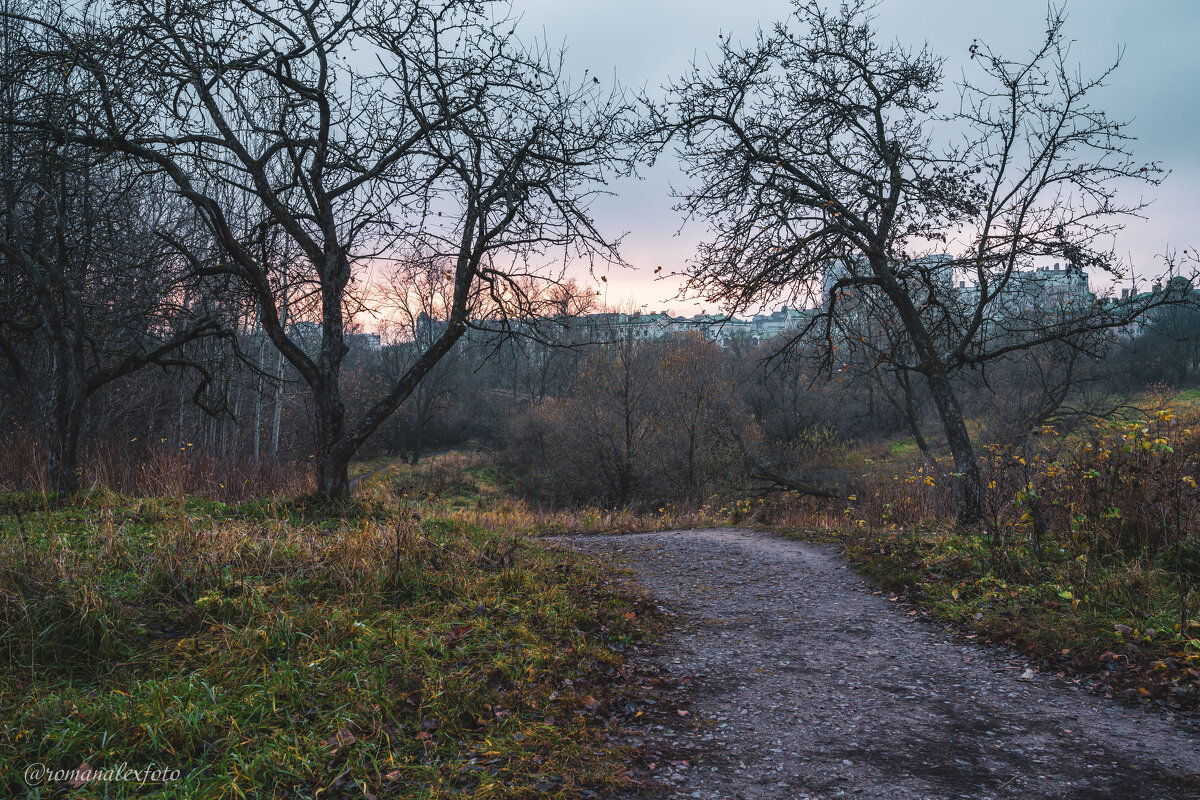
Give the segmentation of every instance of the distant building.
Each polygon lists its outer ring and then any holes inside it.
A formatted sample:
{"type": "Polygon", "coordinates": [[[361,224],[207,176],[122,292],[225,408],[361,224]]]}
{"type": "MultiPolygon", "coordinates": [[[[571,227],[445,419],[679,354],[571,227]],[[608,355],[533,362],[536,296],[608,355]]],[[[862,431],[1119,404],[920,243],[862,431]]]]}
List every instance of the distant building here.
{"type": "MultiPolygon", "coordinates": [[[[1010,302],[1027,302],[1031,297],[1040,300],[1048,298],[1063,301],[1086,301],[1094,299],[1089,289],[1088,276],[1080,269],[1071,264],[1064,266],[1056,262],[1053,266],[1043,266],[1024,271],[1015,271],[1009,280],[1006,292],[1011,297],[1010,302]]],[[[973,282],[960,280],[955,288],[966,296],[978,296],[978,286],[973,282]]]]}
{"type": "Polygon", "coordinates": [[[808,319],[812,317],[812,312],[791,308],[785,305],[778,311],[767,314],[759,314],[754,316],[751,322],[755,337],[760,341],[765,341],[787,332],[797,329],[808,319]]]}
{"type": "Polygon", "coordinates": [[[753,322],[729,316],[697,314],[690,318],[678,317],[673,319],[669,329],[671,333],[698,332],[706,338],[722,346],[728,346],[737,338],[748,339],[753,338],[753,322]]]}
{"type": "MultiPolygon", "coordinates": [[[[988,318],[997,322],[1023,315],[1031,311],[1060,311],[1072,308],[1082,309],[1091,307],[1097,299],[1090,289],[1087,274],[1072,264],[1063,265],[1056,263],[1052,266],[1044,266],[1024,271],[1016,271],[1009,278],[1001,293],[989,303],[988,318]]],[[[960,279],[954,290],[964,309],[978,304],[980,290],[977,284],[960,279]]]]}
{"type": "MultiPolygon", "coordinates": [[[[309,321],[299,321],[288,326],[287,335],[310,357],[314,356],[319,350],[323,336],[322,326],[318,323],[309,321]]],[[[344,341],[347,347],[351,349],[362,350],[379,350],[382,346],[380,334],[361,332],[345,334],[344,341]]]]}
{"type": "MultiPolygon", "coordinates": [[[[689,317],[672,315],[667,312],[644,312],[638,313],[604,312],[572,317],[556,317],[522,321],[513,324],[517,329],[535,337],[575,343],[600,343],[620,340],[653,341],[690,332],[697,333],[724,348],[737,341],[757,342],[765,340],[796,326],[802,318],[802,312],[784,307],[781,311],[746,319],[725,315],[699,314],[689,317]]],[[[445,323],[426,319],[425,324],[432,328],[445,323]]]]}
{"type": "Polygon", "coordinates": [[[379,350],[382,346],[381,336],[376,333],[367,333],[353,333],[345,336],[345,341],[348,347],[352,349],[369,350],[379,350]]]}

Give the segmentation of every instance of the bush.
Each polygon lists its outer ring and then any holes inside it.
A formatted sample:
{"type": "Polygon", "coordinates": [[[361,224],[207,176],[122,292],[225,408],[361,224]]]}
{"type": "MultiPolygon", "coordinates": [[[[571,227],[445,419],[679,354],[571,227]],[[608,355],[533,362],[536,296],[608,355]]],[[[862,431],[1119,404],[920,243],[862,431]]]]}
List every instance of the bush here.
{"type": "Polygon", "coordinates": [[[568,396],[535,404],[510,428],[506,461],[518,476],[519,486],[526,492],[548,500],[648,507],[670,502],[698,503],[703,499],[738,485],[745,477],[740,444],[741,430],[752,423],[738,395],[729,362],[718,346],[696,334],[652,342],[619,341],[596,350],[583,365],[568,396]]]}

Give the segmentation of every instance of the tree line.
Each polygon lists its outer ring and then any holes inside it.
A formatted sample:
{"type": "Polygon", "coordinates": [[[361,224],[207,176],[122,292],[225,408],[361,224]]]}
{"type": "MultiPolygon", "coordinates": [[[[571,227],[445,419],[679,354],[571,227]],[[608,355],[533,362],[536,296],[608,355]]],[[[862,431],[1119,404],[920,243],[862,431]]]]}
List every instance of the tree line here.
{"type": "MultiPolygon", "coordinates": [[[[967,422],[973,389],[1008,371],[1049,387],[1028,415],[1056,414],[1075,390],[1062,391],[1061,370],[1089,375],[1115,332],[1193,304],[1187,281],[1123,301],[1033,313],[1000,313],[1033,259],[1052,255],[1079,269],[1123,279],[1131,268],[1114,257],[1113,236],[1145,207],[1117,193],[1130,182],[1158,183],[1165,170],[1134,158],[1130,128],[1092,103],[1114,65],[1089,78],[1070,64],[1063,14],[1051,10],[1043,39],[1019,59],[973,43],[953,109],[941,101],[946,60],[928,49],[888,44],[862,0],[832,8],[798,0],[789,19],[761,29],[747,45],[721,38],[716,56],[654,93],[635,93],[566,71],[561,51],[522,35],[498,5],[478,0],[320,0],[316,3],[120,0],[91,7],[41,0],[6,0],[0,13],[3,201],[0,357],[8,430],[32,431],[53,489],[78,489],[83,443],[151,419],[185,448],[194,430],[222,453],[301,457],[312,463],[317,494],[328,500],[348,495],[350,459],[401,440],[413,459],[443,439],[430,432],[445,409],[549,399],[531,424],[613,439],[597,479],[617,502],[656,481],[662,494],[697,499],[773,426],[812,433],[799,385],[854,385],[876,428],[901,418],[923,452],[937,439],[953,458],[958,514],[965,521],[982,513],[978,463],[967,422]],[[623,264],[616,235],[599,230],[588,207],[614,177],[645,168],[669,151],[690,178],[678,210],[712,232],[686,270],[686,291],[736,313],[780,300],[819,309],[801,329],[737,360],[689,338],[648,350],[614,342],[595,355],[544,336],[532,321],[581,311],[566,276],[574,262],[623,264]],[[371,316],[390,346],[351,348],[357,321],[371,316]],[[684,438],[666,444],[649,433],[664,425],[684,438]],[[955,284],[964,276],[977,288],[967,304],[955,284]],[[652,396],[634,387],[633,376],[663,389],[652,396]]],[[[778,457],[762,455],[756,473],[796,481],[778,457]]],[[[1166,264],[1174,274],[1195,263],[1186,251],[1166,264]]],[[[1167,354],[1162,367],[1176,370],[1190,355],[1167,354]]],[[[562,459],[584,452],[563,439],[562,459]]]]}

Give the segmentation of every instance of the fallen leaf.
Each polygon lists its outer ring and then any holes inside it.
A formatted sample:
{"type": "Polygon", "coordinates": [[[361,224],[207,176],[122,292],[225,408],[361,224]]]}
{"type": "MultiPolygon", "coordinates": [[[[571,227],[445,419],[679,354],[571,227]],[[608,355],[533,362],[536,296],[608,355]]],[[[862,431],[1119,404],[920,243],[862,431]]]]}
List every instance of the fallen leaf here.
{"type": "Polygon", "coordinates": [[[344,728],[339,730],[327,740],[326,744],[335,750],[348,745],[352,744],[359,739],[349,730],[344,728]]]}
{"type": "Polygon", "coordinates": [[[452,648],[463,638],[467,636],[473,629],[471,625],[453,625],[450,629],[442,638],[443,643],[452,648]]]}
{"type": "Polygon", "coordinates": [[[70,788],[80,788],[92,778],[93,769],[85,760],[75,769],[75,777],[69,783],[70,788]]]}

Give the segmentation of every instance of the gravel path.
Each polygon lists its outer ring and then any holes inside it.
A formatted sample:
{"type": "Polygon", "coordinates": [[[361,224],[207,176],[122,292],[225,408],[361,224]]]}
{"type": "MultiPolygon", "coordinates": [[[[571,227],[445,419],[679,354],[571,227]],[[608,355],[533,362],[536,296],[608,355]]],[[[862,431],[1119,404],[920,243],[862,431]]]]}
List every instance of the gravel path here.
{"type": "Polygon", "coordinates": [[[1194,722],[1164,712],[1123,706],[1074,689],[1070,682],[1047,674],[1020,681],[1024,667],[1002,653],[918,619],[909,607],[873,590],[830,548],[745,530],[715,529],[632,535],[559,537],[559,543],[611,558],[681,623],[653,651],[634,656],[640,669],[657,674],[663,687],[689,687],[676,696],[665,690],[639,714],[626,708],[626,735],[642,752],[639,769],[648,795],[721,800],[787,798],[1076,798],[1200,799],[1200,738],[1194,722]]]}

